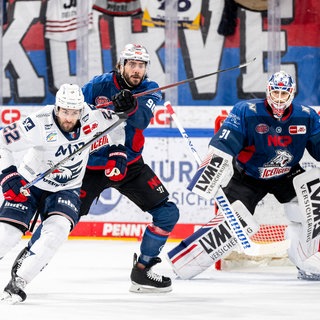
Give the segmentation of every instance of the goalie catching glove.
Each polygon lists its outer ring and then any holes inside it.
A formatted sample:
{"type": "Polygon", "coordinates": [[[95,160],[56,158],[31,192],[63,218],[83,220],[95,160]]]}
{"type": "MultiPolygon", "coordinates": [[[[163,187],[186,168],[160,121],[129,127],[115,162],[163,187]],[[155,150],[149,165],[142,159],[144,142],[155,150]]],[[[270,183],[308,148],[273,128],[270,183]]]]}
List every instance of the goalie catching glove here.
{"type": "Polygon", "coordinates": [[[120,181],[125,177],[127,170],[127,160],[126,147],[122,145],[113,145],[109,147],[108,154],[108,161],[106,165],[105,174],[110,180],[115,181],[120,181]]]}
{"type": "Polygon", "coordinates": [[[0,185],[1,185],[4,198],[9,201],[20,202],[26,202],[28,199],[26,195],[24,195],[29,194],[29,190],[26,190],[25,194],[23,194],[20,192],[21,188],[27,184],[27,182],[17,171],[17,167],[12,165],[2,171],[2,174],[0,174],[0,185]]]}
{"type": "Polygon", "coordinates": [[[137,100],[133,96],[133,95],[130,90],[126,89],[125,89],[120,92],[112,97],[111,99],[114,106],[114,110],[116,113],[119,112],[125,112],[126,114],[130,114],[134,112],[136,108],[137,104],[137,100]]]}

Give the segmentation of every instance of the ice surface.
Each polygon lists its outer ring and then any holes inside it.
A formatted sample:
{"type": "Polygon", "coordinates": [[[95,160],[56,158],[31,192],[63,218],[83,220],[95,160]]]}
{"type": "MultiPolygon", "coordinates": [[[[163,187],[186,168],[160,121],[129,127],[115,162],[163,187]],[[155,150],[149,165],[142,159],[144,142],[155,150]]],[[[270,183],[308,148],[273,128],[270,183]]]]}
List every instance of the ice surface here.
{"type": "MultiPolygon", "coordinates": [[[[138,294],[129,292],[131,267],[133,253],[139,249],[139,242],[104,240],[69,240],[62,247],[46,269],[26,287],[27,300],[17,305],[0,305],[0,319],[50,320],[74,319],[79,320],[95,320],[178,319],[224,320],[231,319],[282,319],[318,319],[320,283],[297,280],[295,267],[289,266],[258,267],[225,271],[208,270],[192,280],[177,280],[164,256],[177,243],[168,243],[163,250],[162,256],[163,262],[153,270],[173,277],[173,292],[164,294],[138,294]]],[[[25,239],[0,262],[0,289],[9,281],[11,265],[16,255],[26,243],[25,239]]]]}

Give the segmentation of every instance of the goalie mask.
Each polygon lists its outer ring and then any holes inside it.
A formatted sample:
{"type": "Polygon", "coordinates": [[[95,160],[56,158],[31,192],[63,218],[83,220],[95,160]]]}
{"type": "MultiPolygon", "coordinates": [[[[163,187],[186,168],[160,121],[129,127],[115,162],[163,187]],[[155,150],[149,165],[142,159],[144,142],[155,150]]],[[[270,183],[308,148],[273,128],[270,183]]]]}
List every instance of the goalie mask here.
{"type": "Polygon", "coordinates": [[[287,73],[283,71],[280,71],[272,75],[268,81],[266,92],[267,101],[272,110],[274,118],[281,119],[285,111],[291,104],[294,98],[295,90],[296,86],[294,81],[292,77],[287,73]]]}
{"type": "Polygon", "coordinates": [[[71,110],[80,110],[79,116],[79,120],[81,118],[84,108],[84,97],[81,89],[78,85],[74,84],[63,84],[60,88],[56,94],[55,109],[55,114],[57,115],[59,108],[61,108],[71,110]]]}

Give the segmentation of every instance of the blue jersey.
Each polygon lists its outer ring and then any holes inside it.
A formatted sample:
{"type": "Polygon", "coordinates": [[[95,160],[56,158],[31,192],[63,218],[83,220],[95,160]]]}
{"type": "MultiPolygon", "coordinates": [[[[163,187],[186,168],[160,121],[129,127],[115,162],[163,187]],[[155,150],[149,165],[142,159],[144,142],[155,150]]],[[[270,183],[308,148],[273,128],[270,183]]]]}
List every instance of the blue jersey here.
{"type": "MultiPolygon", "coordinates": [[[[126,135],[125,145],[127,149],[128,164],[135,162],[140,158],[143,150],[145,140],[143,132],[145,128],[147,128],[152,118],[156,106],[161,102],[162,98],[161,92],[158,91],[151,94],[147,94],[137,98],[138,106],[135,112],[129,115],[125,129],[126,135]]],[[[103,74],[95,77],[89,82],[83,86],[82,90],[87,103],[97,105],[111,101],[111,97],[119,92],[123,89],[118,82],[115,71],[103,74]]],[[[109,146],[104,144],[104,146],[99,145],[97,149],[93,150],[90,155],[87,167],[93,169],[104,169],[107,161],[106,154],[106,149],[109,146]]],[[[147,91],[159,87],[157,83],[146,78],[140,83],[140,85],[131,90],[133,94],[147,91]]]]}
{"type": "Polygon", "coordinates": [[[280,120],[275,119],[268,110],[266,100],[262,99],[255,99],[237,103],[233,108],[219,130],[210,141],[211,145],[235,157],[239,166],[243,169],[246,174],[257,179],[276,179],[288,173],[293,166],[297,165],[303,156],[305,149],[307,149],[311,156],[318,161],[320,160],[320,118],[316,111],[310,107],[294,103],[290,107],[288,114],[280,120]]]}

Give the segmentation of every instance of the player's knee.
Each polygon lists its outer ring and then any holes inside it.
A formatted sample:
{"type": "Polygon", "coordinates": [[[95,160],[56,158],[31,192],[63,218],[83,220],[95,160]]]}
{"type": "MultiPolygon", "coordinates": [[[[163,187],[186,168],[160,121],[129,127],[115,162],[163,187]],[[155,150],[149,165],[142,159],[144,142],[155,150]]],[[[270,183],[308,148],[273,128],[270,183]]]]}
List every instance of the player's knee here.
{"type": "Polygon", "coordinates": [[[8,224],[9,223],[0,222],[0,258],[1,258],[10,250],[17,245],[21,238],[23,234],[21,230],[20,230],[15,226],[8,224]]]}
{"type": "Polygon", "coordinates": [[[69,220],[62,216],[58,215],[53,215],[46,219],[43,223],[43,225],[40,238],[41,237],[46,242],[46,246],[48,246],[48,248],[54,247],[58,247],[67,239],[70,232],[71,224],[69,220]]]}
{"type": "Polygon", "coordinates": [[[166,201],[159,206],[148,211],[153,217],[153,224],[158,227],[168,232],[171,232],[174,227],[179,219],[179,211],[177,207],[174,203],[170,201],[166,201]]]}

